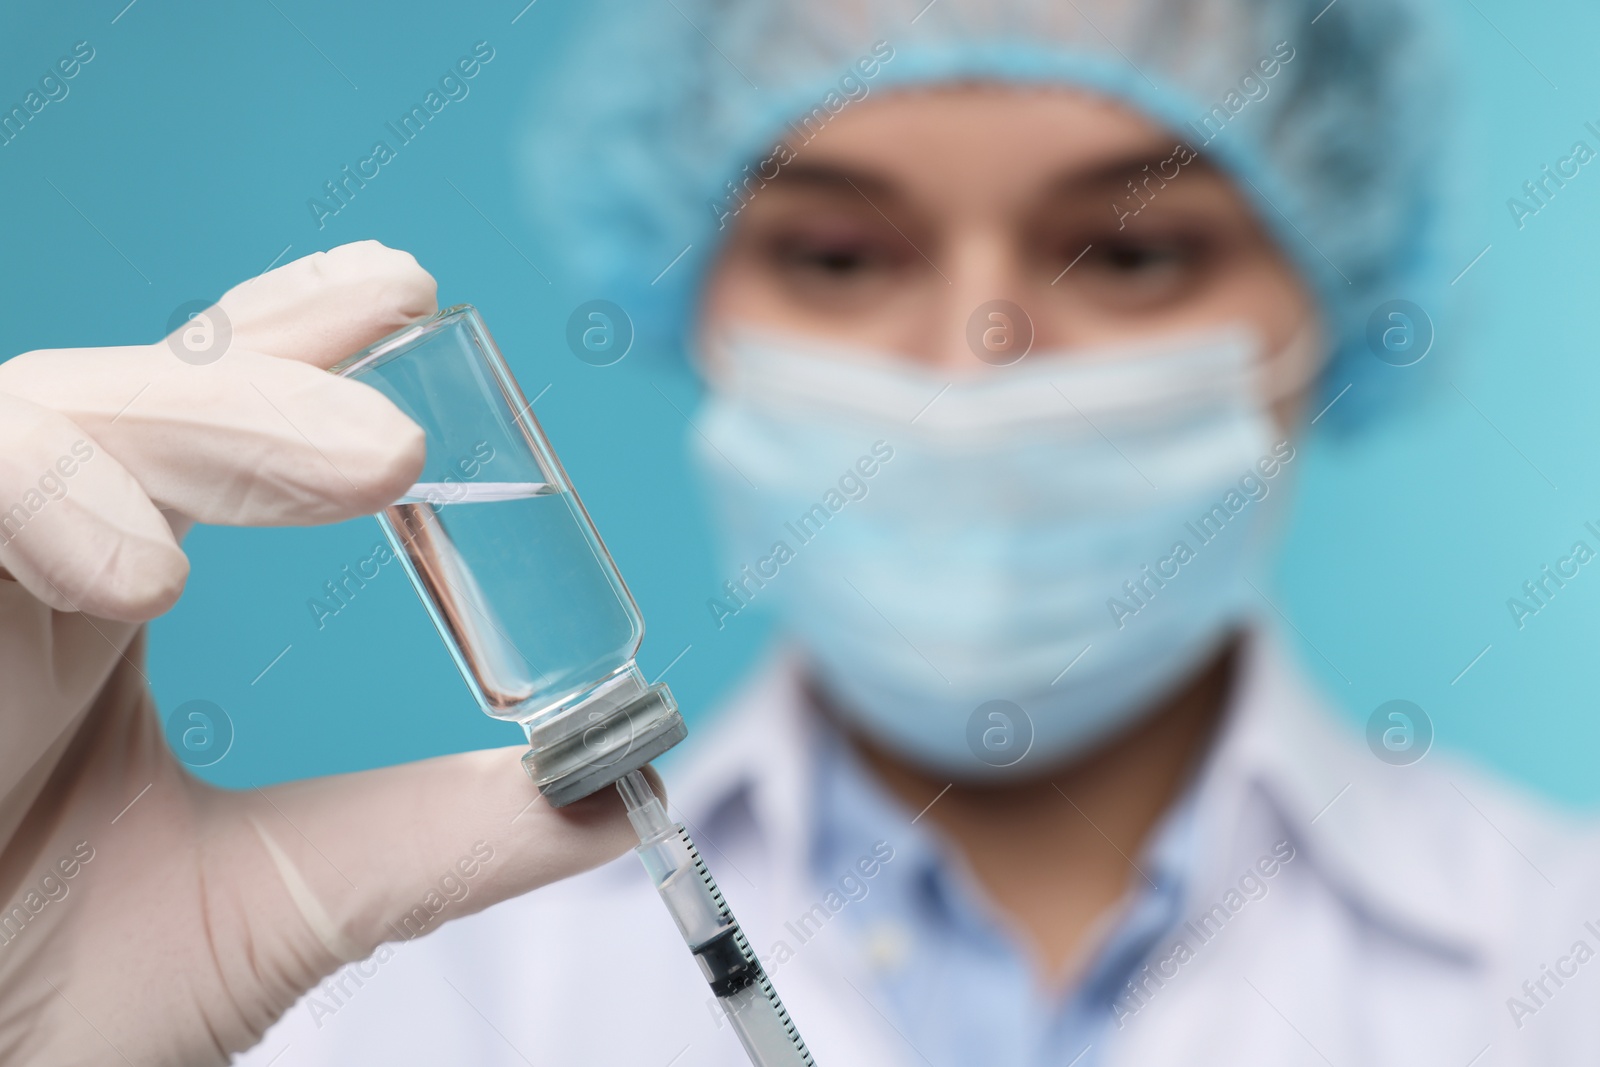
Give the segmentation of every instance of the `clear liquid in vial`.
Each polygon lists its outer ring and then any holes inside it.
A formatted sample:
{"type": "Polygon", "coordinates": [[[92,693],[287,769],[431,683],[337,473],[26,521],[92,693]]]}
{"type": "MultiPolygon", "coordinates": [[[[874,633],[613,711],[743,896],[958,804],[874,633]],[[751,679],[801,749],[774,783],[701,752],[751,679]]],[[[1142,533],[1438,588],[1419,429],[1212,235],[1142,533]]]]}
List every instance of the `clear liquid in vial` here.
{"type": "Polygon", "coordinates": [[[430,610],[487,712],[498,717],[523,719],[577,691],[584,690],[631,660],[639,638],[631,611],[591,547],[573,500],[545,482],[420,483],[384,512],[385,526],[402,551],[414,578],[431,599],[430,610]]]}

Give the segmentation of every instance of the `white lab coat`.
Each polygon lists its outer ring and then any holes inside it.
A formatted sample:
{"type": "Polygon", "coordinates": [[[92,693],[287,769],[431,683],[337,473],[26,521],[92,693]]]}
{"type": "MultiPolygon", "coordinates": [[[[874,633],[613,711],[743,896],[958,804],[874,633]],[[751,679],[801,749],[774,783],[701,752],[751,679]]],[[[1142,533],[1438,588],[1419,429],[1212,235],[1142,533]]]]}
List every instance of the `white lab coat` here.
{"type": "MultiPolygon", "coordinates": [[[[1142,1004],[1103,1033],[1094,1059],[1108,1065],[1326,1067],[1549,1065],[1600,1060],[1600,956],[1600,930],[1600,850],[1594,837],[1520,801],[1435,751],[1408,768],[1377,760],[1360,737],[1320,709],[1272,638],[1249,641],[1228,722],[1196,786],[1196,854],[1185,915],[1192,920],[1219,904],[1231,915],[1181,963],[1159,942],[1142,1004]],[[1266,879],[1266,893],[1228,912],[1241,878],[1286,839],[1296,854],[1266,879]]],[[[295,1006],[241,1062],[252,1067],[617,1064],[632,1067],[738,1067],[746,1062],[733,1034],[713,1011],[706,985],[633,856],[490,909],[333,976],[295,1006]]],[[[809,824],[808,717],[791,670],[780,663],[756,680],[671,777],[674,814],[685,820],[757,951],[789,936],[784,926],[819,903],[802,864],[809,824]]],[[[871,1002],[875,967],[887,965],[846,923],[833,922],[771,974],[821,1067],[912,1067],[925,1059],[871,1002]]]]}

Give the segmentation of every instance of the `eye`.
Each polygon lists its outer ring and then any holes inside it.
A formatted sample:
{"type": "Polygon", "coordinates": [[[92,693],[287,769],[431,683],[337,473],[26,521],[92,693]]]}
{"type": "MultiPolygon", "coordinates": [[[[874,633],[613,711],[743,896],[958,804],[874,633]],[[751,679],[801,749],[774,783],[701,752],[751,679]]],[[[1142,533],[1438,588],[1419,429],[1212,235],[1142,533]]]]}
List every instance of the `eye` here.
{"type": "MultiPolygon", "coordinates": [[[[878,306],[915,275],[915,266],[907,260],[916,254],[893,228],[854,212],[811,209],[802,214],[798,209],[779,221],[747,227],[743,246],[753,254],[748,261],[753,278],[761,278],[771,285],[770,293],[818,313],[855,313],[878,306]]],[[[764,223],[757,215],[750,222],[764,223]]]]}
{"type": "Polygon", "coordinates": [[[776,235],[769,244],[769,257],[774,266],[788,273],[807,274],[820,279],[843,282],[894,266],[901,257],[890,243],[864,235],[789,233],[776,235]]]}
{"type": "Polygon", "coordinates": [[[780,244],[774,251],[774,258],[780,263],[791,268],[808,269],[834,275],[844,275],[860,270],[869,265],[870,261],[866,249],[858,245],[830,244],[813,244],[808,242],[799,241],[780,244]]]}
{"type": "Polygon", "coordinates": [[[1180,230],[1165,233],[1104,230],[1092,233],[1081,231],[1068,240],[1056,243],[1049,265],[1052,288],[1063,295],[1074,293],[1105,310],[1125,313],[1155,310],[1190,295],[1204,284],[1215,257],[1213,243],[1203,234],[1180,230]]]}
{"type": "Polygon", "coordinates": [[[1113,237],[1094,244],[1084,258],[1086,265],[1111,273],[1132,276],[1182,268],[1194,260],[1198,251],[1193,241],[1181,238],[1117,238],[1113,237]]]}

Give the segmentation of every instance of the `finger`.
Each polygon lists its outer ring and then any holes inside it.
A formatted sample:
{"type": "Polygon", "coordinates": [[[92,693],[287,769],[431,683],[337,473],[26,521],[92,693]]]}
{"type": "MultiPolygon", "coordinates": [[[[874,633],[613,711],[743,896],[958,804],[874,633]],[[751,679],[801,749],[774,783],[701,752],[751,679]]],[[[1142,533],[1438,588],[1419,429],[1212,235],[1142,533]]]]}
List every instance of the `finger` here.
{"type": "Polygon", "coordinates": [[[63,415],[22,398],[0,393],[0,565],[37,598],[59,611],[77,611],[118,621],[137,622],[149,619],[169,609],[184,588],[189,566],[167,523],[133,475],[82,428],[63,415]]]}
{"type": "Polygon", "coordinates": [[[232,330],[232,345],[326,368],[397,329],[437,310],[435,281],[408,252],[391,249],[375,241],[362,241],[306,256],[232,288],[217,302],[232,330]]]}
{"type": "Polygon", "coordinates": [[[0,389],[63,413],[122,463],[154,502],[202,522],[233,525],[277,525],[333,522],[374,512],[396,500],[419,476],[424,458],[423,432],[377,391],[302,363],[235,348],[211,364],[195,365],[176,358],[164,345],[27,352],[0,365],[0,389]]]}
{"type": "Polygon", "coordinates": [[[241,897],[228,905],[228,919],[248,926],[257,945],[275,929],[299,933],[281,947],[287,980],[305,989],[338,964],[366,957],[381,943],[421,936],[454,919],[610,860],[637,842],[619,797],[611,788],[557,811],[541,799],[520,766],[521,747],[440,757],[415,764],[274,787],[257,793],[231,795],[216,840],[236,864],[259,871],[241,885],[241,897]]]}

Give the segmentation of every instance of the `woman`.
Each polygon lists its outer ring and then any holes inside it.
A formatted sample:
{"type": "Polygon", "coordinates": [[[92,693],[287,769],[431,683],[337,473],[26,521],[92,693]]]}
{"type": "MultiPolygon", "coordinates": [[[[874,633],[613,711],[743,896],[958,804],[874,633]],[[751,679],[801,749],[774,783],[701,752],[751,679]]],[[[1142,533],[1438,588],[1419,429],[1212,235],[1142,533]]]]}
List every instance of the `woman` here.
{"type": "MultiPolygon", "coordinates": [[[[692,829],[820,1064],[1561,1063],[1594,1026],[1589,848],[1437,758],[1414,764],[1403,710],[1370,749],[1331,725],[1259,618],[1275,616],[1252,576],[1299,463],[1294,437],[1310,419],[1347,421],[1378,408],[1409,380],[1364,345],[1368,318],[1425,282],[1433,68],[1411,9],[1346,0],[1322,9],[1228,0],[1189,4],[674,4],[594,12],[595,30],[553,80],[549,123],[534,141],[534,203],[577,274],[628,309],[643,335],[684,337],[709,390],[691,437],[728,534],[728,582],[706,600],[708,627],[773,607],[793,637],[673,775],[674,810],[692,829]]],[[[237,1048],[338,959],[360,958],[434,884],[462,911],[600,861],[625,840],[615,811],[586,811],[592,835],[539,807],[513,863],[487,863],[478,845],[522,817],[505,753],[460,757],[351,782],[194,803],[138,696],[136,622],[162,609],[182,582],[181,558],[153,507],[120,516],[147,554],[143,584],[57,588],[41,540],[8,542],[12,606],[11,664],[46,663],[60,619],[125,618],[108,635],[76,627],[83,694],[32,687],[68,710],[36,718],[16,852],[53,859],[70,808],[97,828],[1,959],[9,1049],[28,1051],[22,1020],[37,1011],[78,1058],[178,1060],[237,1048]],[[125,969],[159,945],[173,962],[131,1010],[125,969]],[[138,845],[119,898],[83,876],[127,859],[138,845]],[[390,840],[413,826],[406,871],[362,842],[390,840]],[[41,984],[30,970],[69,957],[72,981],[41,984]]],[[[245,1060],[251,1063],[744,1063],[743,1055],[631,859],[378,952],[321,981],[245,1060]]],[[[294,475],[281,497],[213,493],[250,482],[248,456],[228,448],[189,450],[225,461],[183,512],[213,521],[315,521],[371,509],[415,474],[414,440],[388,409],[271,362],[243,361],[305,400],[289,423],[334,433],[339,404],[363,405],[353,422],[394,445],[377,459],[353,434],[333,456],[348,493],[266,408],[248,409],[294,475]]],[[[385,260],[349,274],[350,286],[391,275],[359,337],[335,335],[305,293],[341,295],[339,281],[234,291],[235,346],[322,363],[432,304],[416,266],[385,260]]],[[[88,395],[56,359],[8,363],[0,398],[70,444],[86,420],[150,495],[204,480],[183,457],[146,454],[161,433],[117,437],[122,394],[88,395]]]]}
{"type": "MultiPolygon", "coordinates": [[[[530,144],[540,221],[645,330],[682,330],[709,391],[690,438],[728,533],[728,582],[706,603],[711,627],[735,627],[746,610],[775,608],[792,639],[674,777],[675,797],[820,1064],[1555,1063],[1594,1024],[1579,968],[1599,944],[1582,896],[1593,880],[1587,849],[1439,758],[1417,765],[1416,723],[1397,707],[1369,748],[1332,725],[1260,620],[1275,613],[1252,574],[1299,463],[1294,437],[1314,418],[1351,424],[1390,401],[1410,380],[1366,344],[1367,320],[1427,282],[1429,141],[1437,81],[1416,11],[1397,5],[1175,4],[965,4],[681,5],[611,19],[552,81],[551,119],[530,144]]],[[[466,921],[401,956],[359,990],[324,983],[262,1045],[256,1062],[340,1063],[363,1057],[412,1062],[742,1063],[742,1055],[638,873],[623,863],[466,921]]]]}

